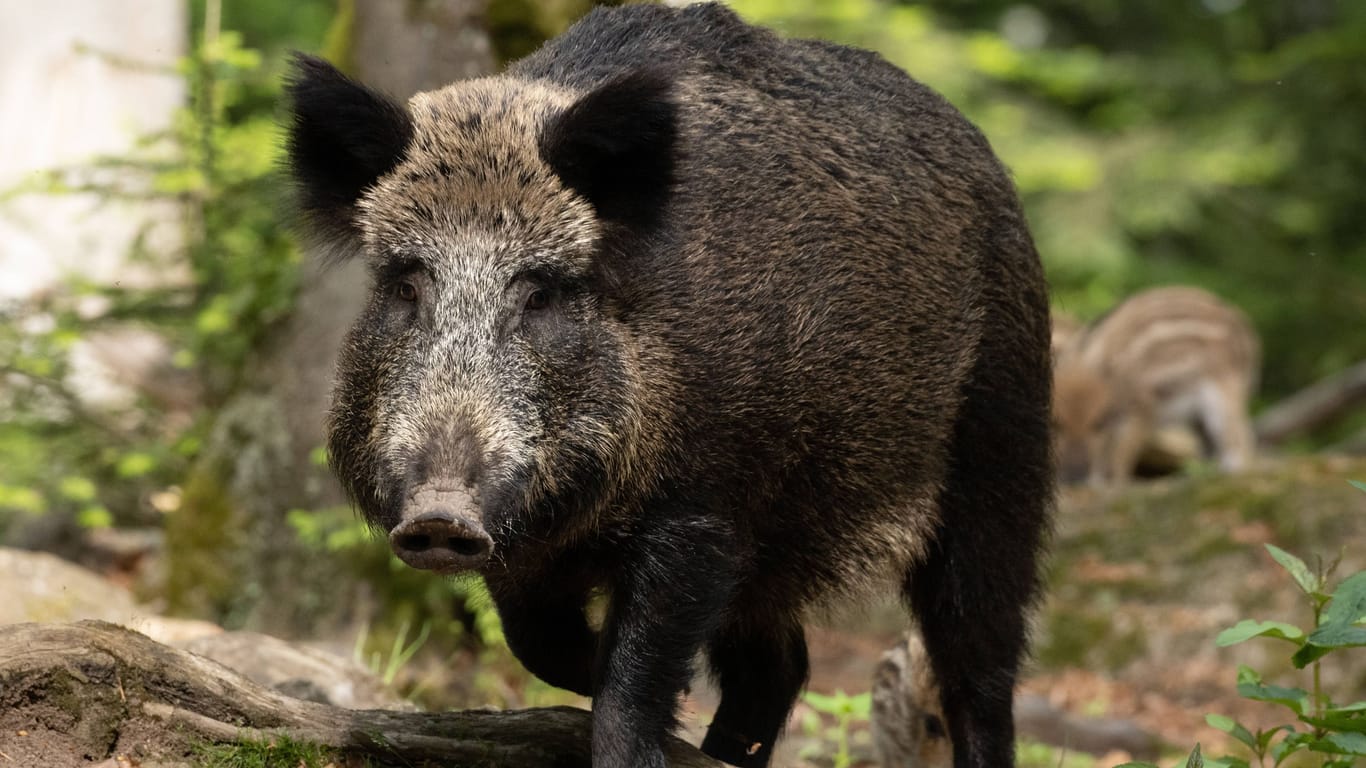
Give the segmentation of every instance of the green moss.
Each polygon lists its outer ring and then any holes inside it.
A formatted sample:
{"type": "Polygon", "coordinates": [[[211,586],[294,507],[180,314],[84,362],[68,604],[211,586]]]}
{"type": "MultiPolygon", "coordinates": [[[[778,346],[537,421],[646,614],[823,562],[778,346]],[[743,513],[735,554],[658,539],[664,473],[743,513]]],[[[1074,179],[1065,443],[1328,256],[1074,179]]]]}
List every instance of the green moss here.
{"type": "Polygon", "coordinates": [[[180,507],[168,517],[166,525],[167,572],[165,590],[168,614],[221,619],[232,613],[240,591],[232,554],[237,551],[242,533],[227,491],[214,471],[202,466],[192,472],[185,485],[180,507]]]}
{"type": "MultiPolygon", "coordinates": [[[[222,744],[201,744],[194,747],[195,765],[199,768],[324,768],[338,763],[338,753],[334,750],[315,744],[298,741],[282,736],[266,741],[247,740],[222,744]]],[[[343,763],[348,766],[373,766],[368,760],[361,763],[350,760],[343,763]]]]}
{"type": "Polygon", "coordinates": [[[535,51],[545,41],[560,34],[596,5],[622,5],[624,0],[511,0],[489,0],[484,18],[500,65],[514,61],[535,51]]]}
{"type": "Polygon", "coordinates": [[[336,13],[326,31],[322,51],[322,55],[345,73],[355,76],[354,45],[355,11],[355,0],[338,0],[336,13]]]}
{"type": "Polygon", "coordinates": [[[1112,672],[1117,672],[1144,655],[1148,645],[1146,636],[1140,628],[1135,628],[1126,632],[1111,632],[1110,639],[1100,650],[1101,660],[1106,670],[1112,672]]]}
{"type": "Polygon", "coordinates": [[[1090,652],[1093,648],[1102,647],[1110,640],[1111,624],[1106,618],[1078,610],[1057,609],[1046,617],[1047,627],[1046,636],[1037,648],[1037,657],[1041,667],[1054,669],[1075,666],[1084,666],[1090,652]]]}

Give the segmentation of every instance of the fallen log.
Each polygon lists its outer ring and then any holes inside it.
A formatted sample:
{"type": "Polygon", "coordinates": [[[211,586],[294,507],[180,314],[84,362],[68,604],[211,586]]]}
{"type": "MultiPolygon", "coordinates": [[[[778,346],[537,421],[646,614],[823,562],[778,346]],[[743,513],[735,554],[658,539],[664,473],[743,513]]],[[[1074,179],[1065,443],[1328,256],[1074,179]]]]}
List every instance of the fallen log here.
{"type": "Polygon", "coordinates": [[[1276,446],[1297,435],[1324,425],[1350,410],[1366,403],[1366,361],[1361,361],[1296,393],[1268,408],[1255,420],[1254,430],[1261,445],[1276,446]]]}
{"type": "MultiPolygon", "coordinates": [[[[375,765],[436,765],[478,768],[566,768],[590,765],[591,713],[568,707],[520,710],[426,713],[344,709],[297,699],[261,686],[207,658],[156,643],[139,633],[105,622],[91,621],[68,624],[17,624],[0,627],[0,765],[73,766],[125,756],[143,764],[186,764],[196,743],[220,743],[286,737],[335,749],[341,756],[365,756],[375,765]]],[[[668,744],[669,764],[675,768],[720,768],[720,764],[676,738],[668,744]]]]}

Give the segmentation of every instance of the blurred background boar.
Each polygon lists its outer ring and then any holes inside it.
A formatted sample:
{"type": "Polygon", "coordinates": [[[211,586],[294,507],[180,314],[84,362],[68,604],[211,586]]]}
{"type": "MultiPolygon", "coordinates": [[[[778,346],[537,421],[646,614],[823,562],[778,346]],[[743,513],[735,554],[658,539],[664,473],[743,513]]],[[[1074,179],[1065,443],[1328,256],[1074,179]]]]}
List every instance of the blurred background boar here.
{"type": "Polygon", "coordinates": [[[657,768],[695,657],[704,652],[723,695],[702,750],[733,765],[764,766],[808,671],[802,620],[809,605],[899,589],[923,626],[958,766],[999,766],[1013,763],[1012,689],[1026,644],[1026,615],[1039,591],[1038,557],[1051,505],[1049,312],[1041,269],[1012,185],[981,134],[944,100],[874,54],[818,41],[784,41],[718,5],[600,9],[501,76],[459,83],[400,104],[348,79],[322,60],[300,57],[291,88],[294,116],[289,148],[306,219],[338,255],[360,254],[370,266],[374,292],[342,351],[329,443],[333,466],[359,508],[410,566],[447,573],[478,569],[486,578],[512,651],[542,680],[594,697],[593,763],[600,768],[657,768]],[[584,603],[599,588],[610,596],[604,626],[589,626],[584,603]]]}
{"type": "Polygon", "coordinates": [[[1163,426],[1186,426],[1194,429],[1207,456],[1214,458],[1225,472],[1245,468],[1254,454],[1255,440],[1249,415],[1249,402],[1257,384],[1261,356],[1258,336],[1243,313],[1203,290],[1187,287],[1163,287],[1136,294],[1055,347],[1054,417],[1060,472],[1065,483],[1118,484],[1132,477],[1145,448],[1163,426]]]}

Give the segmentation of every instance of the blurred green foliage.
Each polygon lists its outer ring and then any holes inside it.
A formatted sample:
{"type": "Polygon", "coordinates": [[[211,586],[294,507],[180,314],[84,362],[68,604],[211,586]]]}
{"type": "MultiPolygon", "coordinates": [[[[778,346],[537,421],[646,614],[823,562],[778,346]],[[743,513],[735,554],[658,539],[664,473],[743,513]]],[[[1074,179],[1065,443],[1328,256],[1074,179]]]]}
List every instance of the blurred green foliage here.
{"type": "Polygon", "coordinates": [[[813,691],[803,693],[802,700],[809,708],[803,717],[802,728],[805,735],[821,739],[809,745],[802,757],[810,759],[822,754],[829,754],[833,768],[849,768],[853,763],[851,747],[856,739],[868,740],[868,733],[863,729],[856,731],[856,726],[866,726],[871,717],[872,695],[867,692],[851,696],[840,689],[831,694],[823,694],[813,691]]]}
{"type": "Polygon", "coordinates": [[[122,283],[96,284],[72,274],[64,289],[0,308],[0,367],[7,374],[0,401],[7,414],[0,431],[0,532],[39,514],[85,526],[158,524],[160,515],[152,499],[176,485],[199,450],[211,414],[240,384],[246,361],[292,308],[300,256],[280,220],[281,187],[275,174],[279,148],[274,110],[279,91],[279,73],[265,74],[261,53],[244,47],[240,34],[226,32],[195,44],[191,55],[162,76],[184,78],[190,98],[164,134],[142,137],[126,156],[102,157],[76,167],[53,169],[2,195],[86,193],[105,201],[137,200],[167,203],[179,214],[177,245],[171,249],[155,249],[145,235],[135,242],[130,261],[174,277],[152,288],[122,283]],[[89,334],[130,327],[154,329],[172,348],[174,366],[198,399],[191,413],[169,413],[177,407],[144,395],[128,406],[96,409],[77,396],[72,350],[89,334]]]}
{"type": "Polygon", "coordinates": [[[947,96],[981,127],[1014,174],[1060,307],[1088,319],[1143,286],[1168,283],[1201,284],[1248,310],[1264,339],[1266,360],[1263,388],[1266,399],[1276,398],[1366,356],[1366,219],[1358,214],[1366,203],[1366,141],[1366,4],[1343,0],[1285,3],[1221,0],[1126,3],[1115,0],[931,0],[913,5],[871,0],[736,0],[733,5],[746,17],[796,35],[830,38],[872,48],[947,96]]]}

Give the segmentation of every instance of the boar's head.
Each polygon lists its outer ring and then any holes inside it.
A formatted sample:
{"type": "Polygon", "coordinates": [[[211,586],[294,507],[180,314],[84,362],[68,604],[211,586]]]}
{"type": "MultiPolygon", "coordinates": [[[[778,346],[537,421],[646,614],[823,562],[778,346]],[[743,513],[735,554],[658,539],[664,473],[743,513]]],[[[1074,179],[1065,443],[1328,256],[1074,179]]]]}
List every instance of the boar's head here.
{"type": "Polygon", "coordinates": [[[335,472],[369,523],[386,533],[396,553],[414,567],[449,572],[481,568],[523,538],[542,538],[583,523],[584,507],[609,495],[637,457],[642,379],[637,344],[624,319],[631,311],[617,263],[632,240],[651,228],[672,173],[674,117],[668,78],[649,71],[614,80],[584,94],[514,78],[487,78],[416,95],[405,107],[351,80],[323,61],[300,56],[290,86],[294,114],[288,148],[303,220],[312,234],[335,254],[363,257],[372,276],[373,292],[341,351],[329,428],[329,453],[335,472]]]}
{"type": "Polygon", "coordinates": [[[1071,484],[1084,483],[1098,485],[1127,479],[1146,433],[1149,404],[1126,382],[1105,374],[1082,362],[1062,357],[1055,365],[1053,397],[1053,424],[1057,461],[1062,481],[1071,484]]]}

